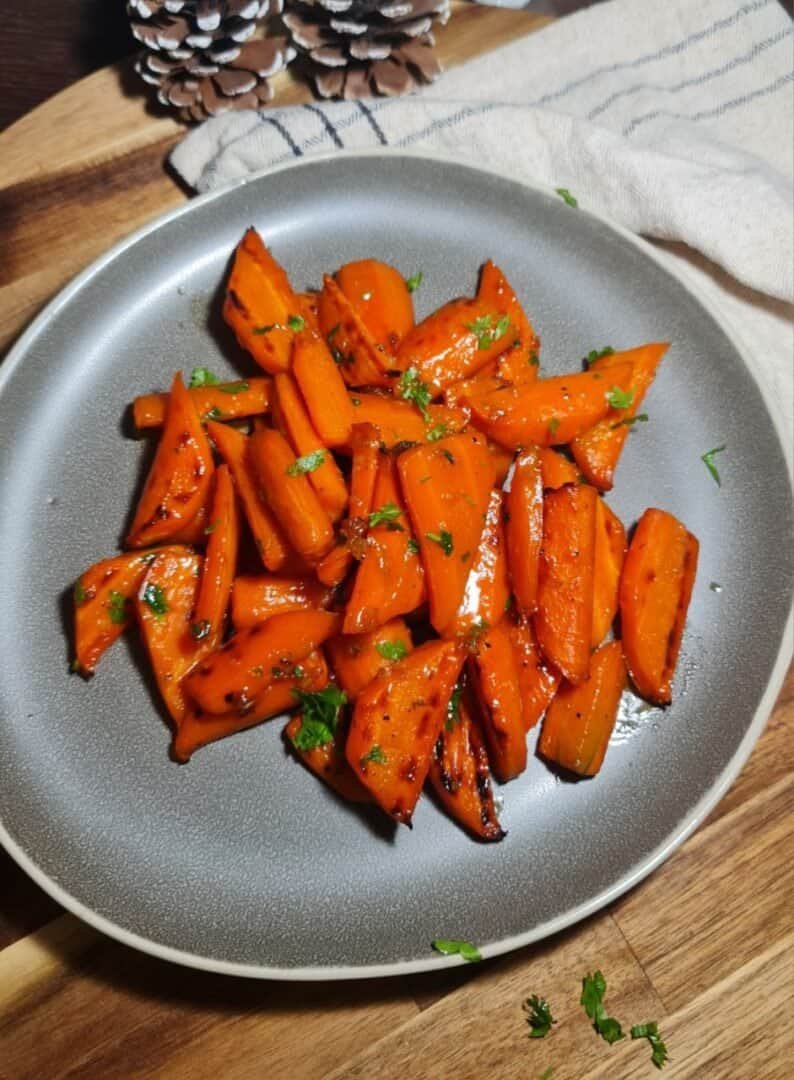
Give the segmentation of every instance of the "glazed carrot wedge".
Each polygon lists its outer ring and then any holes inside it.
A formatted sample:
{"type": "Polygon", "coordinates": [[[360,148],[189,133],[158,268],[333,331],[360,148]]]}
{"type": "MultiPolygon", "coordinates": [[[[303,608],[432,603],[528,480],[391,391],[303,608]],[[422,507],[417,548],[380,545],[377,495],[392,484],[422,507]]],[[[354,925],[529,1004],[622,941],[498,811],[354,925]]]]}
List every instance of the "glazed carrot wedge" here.
{"type": "Polygon", "coordinates": [[[526,730],[523,715],[521,688],[519,682],[519,668],[507,623],[503,622],[489,630],[480,638],[477,651],[469,659],[472,686],[480,706],[489,759],[494,773],[500,781],[508,781],[524,771],[527,761],[526,730]]]}
{"type": "Polygon", "coordinates": [[[310,483],[306,472],[311,471],[312,459],[296,458],[288,442],[278,431],[264,428],[254,432],[250,439],[251,460],[262,491],[270,507],[295,551],[309,563],[316,563],[334,545],[334,532],[331,520],[310,483]]]}
{"type": "Polygon", "coordinates": [[[424,419],[418,409],[408,401],[379,393],[351,392],[350,398],[354,411],[354,422],[371,424],[378,429],[382,442],[389,448],[402,443],[420,443],[428,441],[428,433],[432,432],[434,439],[444,432],[451,434],[460,433],[468,424],[468,414],[466,410],[439,405],[429,405],[428,410],[428,420],[424,419]]]}
{"type": "Polygon", "coordinates": [[[409,450],[398,457],[398,467],[406,503],[419,546],[427,581],[431,623],[440,635],[449,632],[462,601],[471,561],[476,555],[494,480],[493,462],[483,437],[475,433],[455,436],[409,450]]]}
{"type": "MultiPolygon", "coordinates": [[[[152,561],[159,551],[144,551],[127,553],[100,561],[84,571],[74,585],[74,623],[75,653],[74,670],[86,676],[92,675],[102,655],[124,631],[132,620],[131,602],[152,561]]],[[[182,555],[190,554],[187,548],[164,548],[158,550],[182,555]]]]}
{"type": "Polygon", "coordinates": [[[611,489],[616,466],[635,417],[646,393],[654,378],[662,358],[669,347],[669,343],[651,343],[638,348],[600,357],[591,364],[589,371],[602,374],[607,382],[628,361],[632,366],[632,375],[626,388],[632,397],[628,408],[614,410],[590,429],[578,435],[571,444],[571,450],[579,468],[589,482],[604,492],[611,489]]]}
{"type": "Polygon", "coordinates": [[[329,447],[335,447],[349,443],[354,416],[354,410],[349,399],[346,386],[324,340],[318,336],[305,331],[296,335],[292,355],[292,373],[298,385],[313,426],[324,444],[329,447]]]}
{"type": "Polygon", "coordinates": [[[193,403],[178,372],[173,380],[166,417],[156,452],[126,540],[128,546],[137,548],[169,540],[193,520],[206,499],[214,468],[210,447],[193,403]]]}
{"type": "Polygon", "coordinates": [[[205,545],[209,534],[205,531],[210,523],[211,499],[212,491],[209,487],[206,497],[195,516],[183,527],[178,530],[170,539],[170,544],[183,545],[205,545]]]}
{"type": "Polygon", "coordinates": [[[494,309],[494,305],[479,298],[451,300],[413,328],[404,338],[397,354],[397,366],[402,370],[415,370],[421,380],[429,385],[433,396],[440,394],[448,386],[470,376],[511,345],[509,318],[494,309]]]}
{"type": "Polygon", "coordinates": [[[151,563],[134,600],[135,612],[161,697],[173,722],[178,725],[185,712],[185,700],[181,686],[181,680],[197,660],[199,646],[191,630],[201,571],[201,558],[193,553],[181,554],[172,552],[157,555],[151,563]]]}
{"type": "Polygon", "coordinates": [[[206,528],[208,536],[191,628],[194,638],[202,643],[202,650],[213,651],[221,642],[225,628],[227,612],[237,559],[239,540],[239,516],[234,488],[229,467],[224,464],[216,470],[210,522],[206,528]]]}
{"type": "Polygon", "coordinates": [[[505,531],[507,558],[513,592],[520,613],[526,616],[531,615],[537,604],[539,561],[543,529],[543,493],[541,464],[538,450],[533,447],[523,450],[517,457],[509,491],[505,500],[505,531]]]}
{"type": "Polygon", "coordinates": [[[620,611],[624,654],[632,681],[640,694],[656,704],[668,705],[672,698],[672,684],[696,573],[699,547],[698,541],[673,515],[658,509],[647,509],[638,523],[627,552],[620,583],[620,611]]]}
{"type": "Polygon", "coordinates": [[[510,362],[520,374],[522,381],[533,381],[537,376],[537,356],[540,345],[533,328],[504,273],[492,260],[487,260],[482,269],[477,295],[480,300],[502,316],[507,316],[510,324],[505,336],[509,344],[509,350],[504,354],[511,357],[510,362]],[[531,363],[534,356],[536,363],[531,363]]]}
{"type": "Polygon", "coordinates": [[[421,562],[414,546],[410,520],[405,510],[393,458],[385,453],[380,458],[369,520],[370,526],[345,613],[343,633],[358,634],[374,630],[400,615],[412,612],[423,603],[425,596],[425,581],[421,562]]]}
{"type": "Polygon", "coordinates": [[[494,803],[489,761],[482,733],[464,694],[455,691],[454,706],[448,710],[448,715],[434,748],[428,778],[440,802],[451,817],[478,839],[492,842],[502,840],[506,834],[499,822],[494,803]]]}
{"type": "Polygon", "coordinates": [[[295,691],[315,692],[327,685],[329,677],[327,665],[321,652],[314,652],[303,658],[297,668],[288,669],[287,677],[275,678],[254,700],[243,708],[233,709],[221,714],[209,714],[189,702],[185,714],[179,722],[172,743],[172,755],[177,761],[186,762],[196,750],[210,743],[254,726],[294,708],[296,701],[295,691]]]}
{"type": "Polygon", "coordinates": [[[450,407],[463,407],[465,402],[471,398],[483,396],[493,391],[511,386],[519,386],[536,381],[538,369],[537,355],[532,353],[532,361],[528,361],[519,348],[510,346],[505,351],[468,377],[446,387],[444,391],[444,401],[450,407]]]}
{"type": "Polygon", "coordinates": [[[537,606],[533,619],[536,638],[545,659],[570,682],[578,684],[588,676],[592,630],[596,516],[598,496],[594,488],[584,485],[569,485],[546,494],[544,501],[542,545],[539,564],[537,606]]]}
{"type": "MultiPolygon", "coordinates": [[[[255,377],[208,386],[192,387],[187,391],[201,420],[209,419],[224,420],[238,419],[266,413],[270,407],[272,381],[267,377],[255,377]]],[[[162,426],[169,398],[169,393],[154,393],[136,397],[132,407],[134,424],[138,430],[142,430],[162,426]]]]}
{"type": "Polygon", "coordinates": [[[531,730],[543,715],[554,696],[560,683],[560,676],[543,662],[543,658],[537,645],[530,622],[519,619],[507,624],[518,666],[518,677],[521,696],[524,725],[526,731],[531,730]]]}
{"type": "Polygon", "coordinates": [[[332,521],[338,520],[344,511],[348,498],[348,493],[344,478],[338,466],[322,441],[312,423],[296,383],[291,375],[278,375],[274,381],[274,419],[278,428],[284,432],[298,458],[323,453],[321,464],[307,475],[311,484],[332,521]]]}
{"type": "Polygon", "coordinates": [[[626,684],[626,669],[620,642],[611,642],[604,645],[593,654],[589,677],[577,686],[564,682],[550,705],[545,717],[538,746],[540,754],[546,759],[582,777],[593,777],[601,768],[616,718],[622,692],[626,684]]]}
{"type": "Polygon", "coordinates": [[[345,800],[357,803],[372,802],[371,797],[355,775],[345,757],[346,724],[340,723],[329,741],[320,743],[303,739],[304,715],[301,711],[293,716],[285,727],[284,734],[288,744],[300,761],[314,774],[345,800]]]}
{"type": "Polygon", "coordinates": [[[403,338],[414,325],[413,300],[404,278],[394,267],[374,259],[365,259],[345,264],[334,274],[337,284],[358,314],[377,345],[381,346],[394,357],[403,338]]]}
{"type": "Polygon", "coordinates": [[[361,316],[333,278],[325,274],[319,298],[318,307],[320,329],[345,382],[350,386],[387,386],[390,382],[390,373],[397,369],[395,358],[374,338],[361,316]]]}
{"type": "Polygon", "coordinates": [[[266,575],[251,576],[241,575],[233,580],[231,595],[231,613],[232,623],[236,630],[249,628],[275,615],[293,611],[324,609],[331,602],[331,590],[311,578],[291,578],[266,575]]]}
{"type": "Polygon", "coordinates": [[[454,635],[465,635],[484,626],[494,626],[503,618],[508,606],[510,593],[502,516],[503,493],[495,488],[491,493],[481,537],[466,580],[463,597],[450,633],[454,635]]]}
{"type": "Polygon", "coordinates": [[[266,569],[276,571],[284,567],[291,554],[290,549],[279,525],[270,509],[260,495],[250,456],[250,443],[248,437],[226,425],[210,422],[207,426],[207,430],[221,456],[229,467],[243,510],[258,550],[266,569]]]}
{"type": "Polygon", "coordinates": [[[361,690],[391,665],[403,659],[413,648],[410,632],[403,619],[397,618],[366,634],[354,635],[342,635],[330,639],[326,644],[326,652],[340,685],[350,701],[354,701],[361,690]]]}
{"type": "Polygon", "coordinates": [[[596,505],[596,524],[594,562],[594,594],[591,645],[594,649],[602,643],[612,625],[618,609],[620,579],[626,552],[626,533],[621,521],[603,500],[599,499],[596,505]]]}
{"type": "Polygon", "coordinates": [[[567,484],[578,482],[580,478],[578,468],[559,452],[547,447],[540,447],[538,451],[540,457],[542,485],[545,490],[555,490],[567,484]]]}
{"type": "Polygon", "coordinates": [[[299,302],[291,287],[285,271],[272,256],[255,229],[249,228],[238,246],[228,284],[223,309],[223,317],[234,333],[239,343],[265,371],[272,373],[289,370],[294,328],[300,329],[303,323],[299,302]]]}
{"type": "Polygon", "coordinates": [[[340,616],[329,612],[308,610],[279,614],[248,629],[240,630],[220,649],[202,659],[184,683],[185,692],[203,711],[217,715],[233,709],[245,709],[275,679],[283,678],[308,655],[339,630],[340,616]]]}
{"type": "Polygon", "coordinates": [[[474,396],[467,400],[474,422],[494,440],[511,449],[515,449],[532,444],[547,446],[567,443],[596,424],[610,412],[610,395],[615,388],[624,392],[630,384],[633,369],[630,362],[613,367],[608,375],[597,370],[546,378],[518,387],[506,387],[480,397],[474,396]]]}
{"type": "Polygon", "coordinates": [[[306,327],[311,331],[320,334],[319,317],[319,294],[315,291],[309,291],[296,294],[298,305],[298,314],[303,317],[306,327]]]}
{"type": "Polygon", "coordinates": [[[504,483],[514,460],[514,455],[513,451],[508,450],[494,442],[487,440],[488,447],[492,460],[495,471],[495,484],[501,487],[504,483]]]}
{"type": "Polygon", "coordinates": [[[457,643],[437,640],[422,645],[388,671],[379,676],[360,692],[355,704],[346,746],[346,756],[354,772],[384,811],[400,823],[410,824],[414,809],[429,770],[434,747],[445,721],[448,705],[463,662],[463,651],[457,643]]]}

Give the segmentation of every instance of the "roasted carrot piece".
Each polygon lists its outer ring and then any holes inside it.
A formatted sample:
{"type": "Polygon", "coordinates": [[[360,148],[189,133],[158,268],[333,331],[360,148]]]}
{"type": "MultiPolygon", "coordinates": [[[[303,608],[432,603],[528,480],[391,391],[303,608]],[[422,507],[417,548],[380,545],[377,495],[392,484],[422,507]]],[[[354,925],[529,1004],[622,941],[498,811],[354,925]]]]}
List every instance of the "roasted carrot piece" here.
{"type": "Polygon", "coordinates": [[[291,375],[278,375],[274,381],[274,419],[278,428],[285,434],[297,456],[304,457],[323,452],[322,463],[308,475],[309,480],[332,521],[339,520],[347,503],[348,493],[344,478],[338,466],[317,432],[312,423],[296,383],[291,375]]]}
{"type": "Polygon", "coordinates": [[[260,495],[250,456],[250,439],[227,425],[211,422],[207,426],[207,431],[231,472],[235,488],[264,565],[268,570],[277,571],[285,565],[291,553],[289,546],[273,513],[260,495]]]}
{"type": "Polygon", "coordinates": [[[298,314],[303,317],[306,326],[310,330],[318,334],[320,333],[319,320],[319,295],[317,291],[308,291],[296,294],[298,305],[298,314]]]}
{"type": "Polygon", "coordinates": [[[211,450],[194,405],[181,379],[181,373],[176,373],[170,393],[168,408],[160,439],[126,542],[129,547],[143,547],[170,539],[193,520],[206,499],[214,468],[211,450]]]}
{"type": "Polygon", "coordinates": [[[388,386],[390,381],[390,373],[397,369],[395,358],[373,336],[359,313],[332,277],[325,274],[318,304],[320,329],[345,382],[351,386],[388,386]]]}
{"type": "Polygon", "coordinates": [[[357,635],[341,635],[326,642],[326,652],[341,687],[350,701],[354,701],[361,690],[385,669],[403,658],[413,649],[411,635],[403,619],[397,618],[368,633],[357,635]]]}
{"type": "Polygon", "coordinates": [[[631,363],[632,375],[626,388],[632,396],[629,408],[611,410],[607,416],[572,441],[571,450],[579,468],[589,482],[604,492],[611,489],[615,470],[623,447],[644,396],[653,380],[662,358],[669,347],[669,343],[651,343],[637,348],[600,357],[591,364],[589,371],[600,373],[607,382],[627,362],[631,363]]]}
{"type": "Polygon", "coordinates": [[[620,579],[626,552],[626,533],[621,521],[602,499],[598,499],[596,506],[596,524],[594,562],[594,595],[591,646],[595,648],[602,643],[612,624],[618,609],[620,579]]]}
{"type": "Polygon", "coordinates": [[[347,759],[355,773],[379,805],[398,822],[408,825],[430,767],[433,749],[446,717],[448,704],[463,663],[463,651],[457,643],[437,640],[422,645],[388,671],[379,676],[360,692],[355,705],[346,746],[347,759]]]}
{"type": "Polygon", "coordinates": [[[414,548],[411,525],[402,500],[393,457],[383,453],[380,458],[369,520],[371,524],[346,609],[343,628],[344,634],[359,634],[374,630],[396,617],[413,611],[423,602],[425,594],[424,574],[419,557],[414,548]]]}
{"type": "Polygon", "coordinates": [[[334,545],[334,532],[332,523],[303,469],[304,463],[309,464],[312,459],[296,458],[288,442],[278,431],[264,428],[253,433],[250,440],[250,450],[253,466],[266,500],[294,549],[309,563],[316,563],[334,545]]]}
{"type": "Polygon", "coordinates": [[[525,770],[527,761],[526,730],[523,715],[518,663],[507,623],[503,622],[488,630],[480,638],[477,650],[469,659],[472,685],[481,709],[489,758],[494,774],[502,781],[510,780],[525,770]]]}
{"type": "MultiPolygon", "coordinates": [[[[74,586],[75,670],[86,676],[92,675],[102,655],[130,624],[132,618],[131,601],[158,550],[122,554],[96,563],[81,574],[74,586]]],[[[163,552],[173,552],[183,555],[189,554],[188,548],[159,548],[163,552]]]]}
{"type": "Polygon", "coordinates": [[[624,653],[632,681],[640,694],[654,703],[667,706],[672,698],[672,684],[696,573],[699,548],[698,540],[672,515],[662,510],[650,508],[640,518],[627,552],[620,582],[620,611],[624,653]]]}
{"type": "Polygon", "coordinates": [[[488,448],[495,468],[495,484],[501,487],[504,483],[514,460],[514,452],[505,448],[494,442],[487,440],[488,444],[488,448]]]}
{"type": "Polygon", "coordinates": [[[347,519],[339,529],[337,544],[318,565],[316,571],[319,580],[329,586],[336,586],[342,582],[350,569],[354,558],[354,549],[360,555],[365,552],[368,526],[368,515],[371,510],[379,462],[381,454],[378,430],[372,424],[354,424],[351,437],[352,460],[350,478],[350,494],[347,519]],[[338,544],[341,536],[343,543],[338,544]]]}
{"type": "Polygon", "coordinates": [[[431,623],[440,635],[449,632],[462,601],[471,559],[475,557],[494,480],[493,462],[483,436],[475,433],[455,436],[409,450],[398,457],[398,465],[404,496],[419,545],[427,580],[431,623]]]}
{"type": "Polygon", "coordinates": [[[354,417],[354,409],[350,402],[345,384],[324,340],[316,334],[305,331],[295,336],[292,359],[292,372],[301,393],[313,426],[324,444],[329,447],[335,447],[349,443],[354,417]]]}
{"type": "Polygon", "coordinates": [[[526,616],[531,615],[537,604],[538,580],[540,549],[543,532],[543,494],[541,464],[538,450],[533,446],[522,451],[517,457],[509,491],[505,500],[505,529],[507,560],[514,594],[519,612],[526,616]]]}
{"type": "MultiPolygon", "coordinates": [[[[238,419],[265,413],[269,411],[272,382],[269,377],[256,377],[241,380],[189,388],[188,393],[200,418],[222,420],[238,419]]],[[[153,393],[136,397],[132,405],[134,425],[139,430],[162,426],[169,398],[169,393],[153,393]]]]}
{"type": "Polygon", "coordinates": [[[432,431],[434,439],[442,429],[451,434],[460,433],[468,424],[468,412],[462,409],[452,408],[442,405],[430,405],[428,409],[429,420],[425,420],[417,408],[410,402],[381,393],[353,392],[350,396],[356,423],[369,423],[377,428],[382,442],[389,448],[401,443],[415,442],[419,443],[428,441],[428,433],[432,431]]]}
{"type": "Polygon", "coordinates": [[[272,373],[289,370],[294,327],[301,327],[300,303],[292,289],[285,272],[266,247],[255,229],[249,227],[237,248],[223,306],[223,317],[234,332],[239,343],[265,371],[272,373]]]}
{"type": "Polygon", "coordinates": [[[533,381],[537,375],[537,355],[540,345],[533,328],[503,271],[489,259],[482,268],[477,295],[480,300],[501,316],[508,316],[509,326],[504,336],[508,348],[504,355],[510,358],[510,363],[515,365],[514,370],[519,373],[522,381],[533,381]]]}
{"type": "Polygon", "coordinates": [[[413,328],[404,338],[397,354],[397,367],[403,370],[414,369],[422,381],[428,384],[434,396],[440,394],[448,386],[470,376],[511,345],[509,318],[495,310],[493,303],[477,298],[458,299],[448,302],[413,328]]]}
{"type": "Polygon", "coordinates": [[[520,618],[508,623],[508,627],[518,666],[518,675],[525,730],[529,731],[538,721],[544,713],[555,694],[560,683],[560,676],[552,669],[545,664],[536,643],[531,623],[520,618]]]}
{"type": "Polygon", "coordinates": [[[251,727],[294,708],[296,704],[295,691],[314,692],[328,684],[329,672],[321,651],[311,653],[301,661],[297,671],[289,669],[288,676],[276,678],[260,692],[251,704],[219,714],[209,714],[189,702],[185,713],[177,726],[172,745],[172,755],[177,761],[186,762],[196,750],[207,744],[251,727]]]}
{"type": "Polygon", "coordinates": [[[444,401],[450,407],[462,407],[469,398],[483,396],[495,390],[511,386],[516,387],[536,381],[538,366],[536,354],[532,352],[533,362],[528,362],[519,348],[508,347],[505,352],[500,354],[470,376],[446,387],[444,391],[444,401]]]}
{"type": "Polygon", "coordinates": [[[439,800],[452,818],[479,839],[486,841],[500,841],[506,834],[499,822],[494,803],[489,762],[482,733],[465,694],[456,689],[453,695],[454,706],[448,710],[448,715],[434,748],[428,778],[439,800]]]}
{"type": "Polygon", "coordinates": [[[239,516],[233,484],[229,467],[225,464],[216,469],[214,490],[207,541],[191,628],[195,638],[202,643],[202,650],[212,651],[221,643],[226,623],[226,617],[239,546],[239,516]]]}
{"type": "Polygon", "coordinates": [[[301,610],[322,610],[329,604],[332,594],[330,590],[311,578],[290,578],[267,575],[253,576],[242,575],[234,578],[231,595],[231,610],[232,622],[236,630],[249,628],[277,614],[301,610]]]}
{"type": "Polygon", "coordinates": [[[580,477],[576,466],[556,450],[546,447],[540,447],[538,450],[540,458],[542,482],[543,489],[554,490],[570,483],[575,483],[579,481],[580,477]]]}
{"type": "Polygon", "coordinates": [[[544,657],[571,683],[580,683],[588,676],[593,615],[594,563],[596,516],[598,496],[594,488],[587,485],[568,485],[555,491],[548,492],[544,500],[542,544],[539,565],[537,607],[534,616],[534,631],[544,657]]]}
{"type": "Polygon", "coordinates": [[[353,772],[345,756],[345,743],[348,729],[343,722],[338,725],[331,740],[320,744],[304,745],[300,737],[303,725],[303,713],[297,713],[290,720],[284,730],[285,737],[292,750],[303,764],[320,779],[345,800],[360,803],[372,801],[368,791],[363,786],[353,772]]]}
{"type": "Polygon", "coordinates": [[[135,612],[150,660],[160,694],[173,722],[178,724],[185,712],[185,700],[181,686],[181,680],[194,664],[198,656],[199,644],[191,631],[201,569],[201,557],[192,553],[182,554],[171,552],[157,555],[151,563],[134,600],[135,612]]]}
{"type": "Polygon", "coordinates": [[[616,388],[625,392],[632,378],[632,364],[626,363],[614,367],[609,374],[594,370],[574,374],[548,377],[518,387],[509,386],[482,396],[473,396],[467,400],[474,422],[494,440],[511,449],[534,444],[544,446],[567,443],[594,425],[610,412],[610,394],[616,388]]]}
{"type": "Polygon", "coordinates": [[[563,682],[546,713],[538,746],[540,754],[548,760],[580,776],[594,776],[601,767],[615,722],[622,693],[626,683],[626,669],[620,642],[615,641],[603,645],[593,654],[589,676],[578,686],[563,682]]]}
{"type": "Polygon", "coordinates": [[[329,612],[308,610],[279,614],[250,628],[238,631],[224,646],[202,659],[184,682],[184,690],[194,703],[207,713],[220,714],[232,709],[244,709],[275,679],[284,678],[307,656],[340,629],[340,616],[329,612]]]}
{"type": "Polygon", "coordinates": [[[494,488],[491,493],[481,537],[466,580],[463,597],[450,633],[464,635],[483,625],[494,626],[502,619],[507,609],[510,595],[502,513],[503,492],[494,488]]]}
{"type": "Polygon", "coordinates": [[[413,300],[404,278],[394,267],[374,259],[364,259],[345,264],[334,274],[337,284],[358,314],[377,345],[381,345],[387,353],[394,356],[403,338],[414,324],[413,300]]]}

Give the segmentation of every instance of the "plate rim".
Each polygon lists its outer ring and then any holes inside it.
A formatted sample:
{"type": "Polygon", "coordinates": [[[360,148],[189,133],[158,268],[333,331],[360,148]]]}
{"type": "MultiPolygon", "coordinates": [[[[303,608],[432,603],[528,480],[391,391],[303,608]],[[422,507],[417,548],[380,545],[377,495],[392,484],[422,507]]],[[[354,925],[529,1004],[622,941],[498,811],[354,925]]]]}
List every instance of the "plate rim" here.
{"type": "MultiPolygon", "coordinates": [[[[219,959],[161,944],[126,928],[90,908],[44,872],[8,832],[0,818],[0,843],[17,864],[47,893],[66,910],[110,938],[152,956],[193,969],[241,977],[294,982],[317,982],[392,977],[458,966],[467,963],[459,956],[444,957],[429,950],[426,958],[365,965],[330,965],[282,967],[219,959]]],[[[749,726],[724,770],[661,844],[590,899],[525,932],[478,946],[485,961],[550,937],[607,906],[654,871],[695,831],[737,778],[767,722],[783,684],[794,649],[794,596],[769,679],[749,726]]],[[[285,171],[345,159],[412,158],[507,180],[550,198],[556,189],[515,174],[474,164],[447,154],[389,148],[368,148],[324,152],[270,166],[191,199],[160,214],[112,246],[69,281],[41,310],[16,340],[0,365],[0,395],[37,337],[82,288],[109,265],[145,237],[199,207],[222,198],[238,188],[285,171]]],[[[757,377],[746,346],[733,324],[702,290],[689,270],[662,257],[652,244],[605,215],[580,205],[578,209],[627,241],[682,286],[714,320],[733,345],[761,395],[786,462],[791,499],[791,453],[782,428],[783,421],[770,389],[757,377]]]]}

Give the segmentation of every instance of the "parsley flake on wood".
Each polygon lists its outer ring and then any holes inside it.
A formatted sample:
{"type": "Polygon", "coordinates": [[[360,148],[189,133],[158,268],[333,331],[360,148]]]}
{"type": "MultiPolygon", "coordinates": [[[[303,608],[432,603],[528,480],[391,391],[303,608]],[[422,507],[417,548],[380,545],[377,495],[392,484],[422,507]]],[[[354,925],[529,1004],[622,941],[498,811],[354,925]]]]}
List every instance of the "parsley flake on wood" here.
{"type": "Polygon", "coordinates": [[[311,473],[315,471],[322,466],[325,460],[325,450],[319,449],[308,454],[298,458],[290,465],[287,467],[286,472],[288,476],[296,476],[311,473]]]}
{"type": "Polygon", "coordinates": [[[560,187],[555,189],[555,191],[563,200],[567,205],[574,208],[578,208],[578,201],[567,188],[560,187]]]}
{"type": "Polygon", "coordinates": [[[469,962],[478,962],[482,960],[482,956],[478,948],[470,942],[464,940],[448,939],[436,939],[431,942],[432,949],[446,956],[458,955],[469,962]]]}
{"type": "Polygon", "coordinates": [[[403,399],[415,403],[426,423],[430,423],[431,418],[428,407],[431,399],[431,393],[428,384],[422,381],[416,368],[412,367],[402,373],[398,386],[400,395],[403,399]]]}
{"type": "Polygon", "coordinates": [[[193,389],[208,386],[217,386],[220,382],[220,378],[205,367],[197,367],[192,370],[188,385],[188,389],[193,389]]]}
{"type": "Polygon", "coordinates": [[[646,1038],[649,1042],[652,1049],[651,1061],[658,1069],[662,1068],[668,1059],[667,1049],[658,1031],[658,1025],[655,1021],[632,1026],[630,1032],[632,1039],[646,1038]]]}
{"type": "Polygon", "coordinates": [[[406,279],[406,285],[410,293],[414,293],[419,288],[422,283],[423,277],[423,273],[421,270],[406,279]]]}
{"type": "Polygon", "coordinates": [[[287,320],[287,324],[290,330],[297,332],[302,331],[305,325],[305,321],[303,317],[299,315],[290,315],[287,320]]]}
{"type": "Polygon", "coordinates": [[[594,1030],[610,1045],[624,1037],[621,1026],[617,1020],[608,1016],[602,1000],[606,990],[606,981],[601,971],[597,970],[593,975],[587,974],[582,981],[582,990],[580,1002],[589,1018],[593,1021],[594,1030]]]}
{"type": "Polygon", "coordinates": [[[362,756],[359,761],[360,765],[363,766],[371,762],[377,764],[386,764],[387,758],[384,752],[378,744],[374,744],[366,755],[362,756]]]}
{"type": "Polygon", "coordinates": [[[292,738],[293,745],[300,751],[310,751],[333,741],[341,710],[348,700],[347,695],[332,684],[323,690],[315,692],[306,692],[293,689],[292,693],[302,709],[301,726],[292,738]]]}
{"type": "Polygon", "coordinates": [[[107,606],[109,616],[111,623],[119,625],[125,622],[127,617],[127,603],[125,597],[120,593],[116,591],[111,591],[109,595],[107,606]]]}
{"type": "Polygon", "coordinates": [[[607,346],[599,350],[591,349],[583,361],[586,367],[588,367],[600,358],[613,355],[615,351],[613,347],[607,346]]]}
{"type": "Polygon", "coordinates": [[[375,648],[379,655],[386,660],[396,662],[401,660],[408,654],[408,647],[402,640],[390,641],[379,642],[375,644],[375,648]]]}
{"type": "Polygon", "coordinates": [[[613,386],[606,394],[606,399],[611,408],[618,410],[626,409],[630,407],[634,399],[634,391],[623,391],[619,386],[613,386]]]}
{"type": "Polygon", "coordinates": [[[631,417],[627,417],[611,425],[610,430],[614,430],[623,426],[632,426],[636,423],[641,423],[648,422],[649,418],[648,414],[642,413],[631,417]]]}
{"type": "Polygon", "coordinates": [[[141,598],[156,616],[162,616],[166,614],[168,610],[164,589],[158,585],[151,583],[147,583],[144,587],[141,598]]]}
{"type": "Polygon", "coordinates": [[[701,459],[718,486],[721,487],[721,477],[714,461],[714,455],[726,451],[726,445],[711,449],[702,455],[701,459]]]}
{"type": "Polygon", "coordinates": [[[530,1038],[543,1038],[550,1032],[552,1025],[558,1023],[553,1017],[547,1000],[532,994],[523,1004],[523,1008],[527,1015],[527,1022],[530,1028],[530,1038]]]}
{"type": "Polygon", "coordinates": [[[450,556],[453,551],[453,538],[451,533],[446,530],[441,530],[440,533],[430,532],[425,533],[426,538],[432,542],[438,544],[442,549],[445,555],[450,556]]]}
{"type": "Polygon", "coordinates": [[[461,718],[460,706],[463,690],[462,686],[456,685],[451,694],[447,707],[445,723],[445,729],[450,732],[454,730],[461,718]]]}
{"type": "Polygon", "coordinates": [[[551,1080],[554,1071],[552,1066],[548,1066],[539,1077],[539,1080],[551,1080]]]}
{"type": "Polygon", "coordinates": [[[392,502],[387,502],[383,506],[369,514],[368,521],[369,527],[373,528],[380,525],[385,525],[395,531],[403,531],[402,527],[397,521],[402,512],[398,506],[392,502]]]}

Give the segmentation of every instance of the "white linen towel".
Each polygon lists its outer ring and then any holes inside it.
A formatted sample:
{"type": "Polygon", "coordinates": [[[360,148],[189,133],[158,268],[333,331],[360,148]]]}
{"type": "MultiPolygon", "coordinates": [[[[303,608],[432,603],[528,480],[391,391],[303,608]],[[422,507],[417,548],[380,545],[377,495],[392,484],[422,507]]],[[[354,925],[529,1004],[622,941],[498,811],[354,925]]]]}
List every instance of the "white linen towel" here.
{"type": "Polygon", "coordinates": [[[670,258],[707,293],[748,346],[767,397],[788,431],[792,426],[794,349],[794,78],[792,23],[777,0],[608,0],[445,73],[434,85],[406,98],[320,104],[228,114],[209,120],[186,136],[172,153],[172,164],[188,183],[203,193],[276,164],[317,152],[383,146],[446,154],[514,176],[569,189],[584,208],[592,208],[636,232],[664,241],[670,258]]]}

